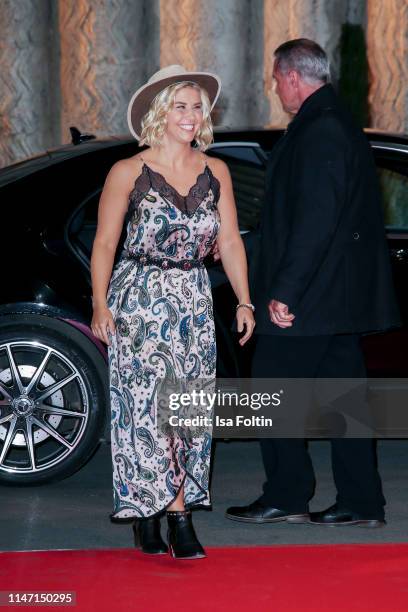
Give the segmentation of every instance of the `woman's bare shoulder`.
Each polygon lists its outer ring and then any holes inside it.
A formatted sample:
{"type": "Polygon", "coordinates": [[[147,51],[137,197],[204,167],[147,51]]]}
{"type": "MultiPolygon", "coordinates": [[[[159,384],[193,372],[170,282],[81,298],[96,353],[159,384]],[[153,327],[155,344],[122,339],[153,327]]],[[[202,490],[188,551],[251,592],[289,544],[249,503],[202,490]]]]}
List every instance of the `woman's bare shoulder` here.
{"type": "Polygon", "coordinates": [[[138,153],[137,155],[127,158],[121,159],[114,163],[111,168],[109,172],[108,177],[111,181],[124,181],[128,182],[134,181],[138,174],[140,174],[142,167],[143,161],[138,153]]]}
{"type": "Polygon", "coordinates": [[[221,181],[226,178],[230,178],[230,173],[227,164],[222,160],[216,157],[205,155],[206,160],[207,164],[210,168],[214,175],[221,181]]]}

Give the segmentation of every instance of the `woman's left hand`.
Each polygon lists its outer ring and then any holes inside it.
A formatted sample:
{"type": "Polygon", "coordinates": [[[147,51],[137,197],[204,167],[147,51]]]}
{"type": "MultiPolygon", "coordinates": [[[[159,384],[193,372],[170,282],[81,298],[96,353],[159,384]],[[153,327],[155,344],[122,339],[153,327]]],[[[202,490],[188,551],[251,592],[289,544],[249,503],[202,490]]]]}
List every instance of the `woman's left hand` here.
{"type": "Polygon", "coordinates": [[[253,311],[249,308],[243,306],[238,308],[236,313],[237,323],[237,331],[240,332],[244,331],[244,325],[245,327],[245,335],[239,339],[239,344],[242,346],[247,342],[252,335],[254,328],[256,323],[254,318],[253,311]]]}

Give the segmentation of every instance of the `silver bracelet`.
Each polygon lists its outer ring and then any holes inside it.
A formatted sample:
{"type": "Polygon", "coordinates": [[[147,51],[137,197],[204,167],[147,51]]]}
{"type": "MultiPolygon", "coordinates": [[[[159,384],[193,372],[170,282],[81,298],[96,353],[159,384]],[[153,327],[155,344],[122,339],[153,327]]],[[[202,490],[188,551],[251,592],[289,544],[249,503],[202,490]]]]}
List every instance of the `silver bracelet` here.
{"type": "Polygon", "coordinates": [[[253,304],[249,303],[241,303],[236,306],[236,310],[237,310],[242,307],[246,307],[251,309],[253,313],[255,310],[255,308],[253,304]]]}

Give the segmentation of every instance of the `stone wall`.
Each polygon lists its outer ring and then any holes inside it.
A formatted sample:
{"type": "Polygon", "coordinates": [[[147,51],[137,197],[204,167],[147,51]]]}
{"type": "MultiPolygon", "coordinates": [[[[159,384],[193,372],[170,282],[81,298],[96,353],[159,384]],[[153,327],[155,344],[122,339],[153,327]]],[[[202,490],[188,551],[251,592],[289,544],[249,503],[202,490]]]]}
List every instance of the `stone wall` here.
{"type": "Polygon", "coordinates": [[[399,131],[408,130],[408,78],[406,61],[408,38],[408,5],[406,0],[68,0],[0,0],[0,167],[70,140],[69,126],[74,125],[80,129],[100,136],[127,133],[126,110],[131,94],[159,67],[172,63],[183,64],[187,69],[213,70],[222,77],[223,91],[215,113],[215,123],[227,126],[281,125],[288,122],[272,89],[271,77],[274,48],[285,40],[302,36],[313,38],[326,49],[331,59],[334,83],[339,73],[339,46],[342,23],[360,23],[366,28],[371,81],[370,98],[372,126],[399,131]]]}
{"type": "Polygon", "coordinates": [[[368,58],[370,70],[370,88],[369,101],[373,125],[381,129],[398,132],[403,131],[408,132],[408,0],[369,0],[367,8],[367,28],[368,58]]]}

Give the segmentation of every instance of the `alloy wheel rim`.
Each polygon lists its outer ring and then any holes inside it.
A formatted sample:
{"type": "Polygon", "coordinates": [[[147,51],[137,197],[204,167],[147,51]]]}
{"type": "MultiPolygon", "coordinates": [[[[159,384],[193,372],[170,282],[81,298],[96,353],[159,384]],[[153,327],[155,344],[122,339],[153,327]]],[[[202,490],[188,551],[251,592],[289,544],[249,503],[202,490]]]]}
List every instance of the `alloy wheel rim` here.
{"type": "Polygon", "coordinates": [[[73,362],[66,355],[52,347],[36,341],[10,341],[0,345],[0,472],[19,474],[30,474],[42,472],[64,462],[75,451],[84,436],[89,418],[89,397],[82,375],[73,362]]]}

